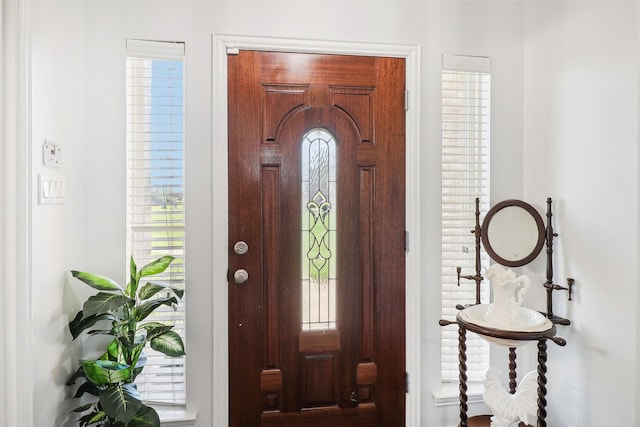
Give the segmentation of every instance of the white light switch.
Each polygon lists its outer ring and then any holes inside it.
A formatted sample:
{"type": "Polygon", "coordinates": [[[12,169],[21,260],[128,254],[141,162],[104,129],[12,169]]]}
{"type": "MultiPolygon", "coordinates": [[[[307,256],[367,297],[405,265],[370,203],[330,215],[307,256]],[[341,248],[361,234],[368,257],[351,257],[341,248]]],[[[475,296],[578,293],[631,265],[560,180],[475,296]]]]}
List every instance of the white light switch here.
{"type": "Polygon", "coordinates": [[[64,176],[58,175],[39,175],[39,204],[64,204],[66,201],[66,180],[64,176]]]}

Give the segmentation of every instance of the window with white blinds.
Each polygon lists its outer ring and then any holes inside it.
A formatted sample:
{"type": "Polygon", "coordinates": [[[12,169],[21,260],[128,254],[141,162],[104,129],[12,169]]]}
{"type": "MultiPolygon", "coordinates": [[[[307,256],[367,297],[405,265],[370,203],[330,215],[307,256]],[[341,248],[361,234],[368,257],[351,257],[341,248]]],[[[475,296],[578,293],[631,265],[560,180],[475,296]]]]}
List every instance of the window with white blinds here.
{"type": "MultiPolygon", "coordinates": [[[[162,275],[154,276],[154,281],[161,282],[184,289],[185,281],[184,257],[185,253],[184,140],[184,43],[127,40],[126,63],[127,182],[127,236],[128,252],[140,267],[164,255],[170,255],[176,258],[171,265],[162,275]]],[[[145,351],[148,359],[144,371],[136,378],[136,384],[145,401],[172,404],[184,404],[186,400],[186,387],[185,358],[169,357],[148,347],[145,351]]],[[[185,307],[183,299],[175,310],[164,306],[148,317],[146,321],[160,321],[174,325],[174,329],[185,340],[185,307]]],[[[124,264],[129,268],[128,256],[124,264]]]]}
{"type": "MultiPolygon", "coordinates": [[[[457,281],[456,267],[462,267],[462,275],[475,275],[475,238],[472,232],[475,227],[475,199],[479,197],[481,217],[488,211],[490,180],[490,59],[481,57],[444,55],[442,70],[442,312],[445,319],[454,320],[457,312],[456,304],[475,304],[475,282],[461,278],[459,287],[457,281]]],[[[472,333],[467,335],[467,374],[469,381],[480,381],[489,366],[489,345],[472,333]]],[[[458,328],[442,328],[442,381],[458,381],[458,328]]],[[[482,303],[489,302],[488,285],[483,282],[482,303]]],[[[489,259],[482,249],[482,267],[488,266],[489,259]]]]}

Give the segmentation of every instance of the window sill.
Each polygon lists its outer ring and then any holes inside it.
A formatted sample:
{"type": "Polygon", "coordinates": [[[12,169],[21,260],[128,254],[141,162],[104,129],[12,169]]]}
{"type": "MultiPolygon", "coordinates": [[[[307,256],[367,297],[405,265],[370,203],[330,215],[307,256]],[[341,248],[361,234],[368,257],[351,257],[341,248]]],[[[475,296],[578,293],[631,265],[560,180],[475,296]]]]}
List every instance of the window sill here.
{"type": "Polygon", "coordinates": [[[190,427],[195,426],[197,411],[188,410],[184,407],[158,406],[153,405],[160,418],[162,427],[190,427]]]}
{"type": "MultiPolygon", "coordinates": [[[[432,393],[436,407],[458,405],[460,404],[459,395],[459,385],[456,383],[442,383],[441,389],[432,393]]],[[[468,404],[477,403],[483,403],[483,384],[478,382],[467,383],[468,388],[467,393],[468,400],[467,401],[468,404]]]]}

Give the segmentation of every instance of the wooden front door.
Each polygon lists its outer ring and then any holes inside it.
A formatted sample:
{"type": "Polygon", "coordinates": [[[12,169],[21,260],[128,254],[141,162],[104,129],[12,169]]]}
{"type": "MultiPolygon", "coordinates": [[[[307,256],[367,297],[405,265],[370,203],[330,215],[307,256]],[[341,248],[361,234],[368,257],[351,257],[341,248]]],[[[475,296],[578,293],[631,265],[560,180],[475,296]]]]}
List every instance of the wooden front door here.
{"type": "Polygon", "coordinates": [[[228,56],[229,162],[229,371],[230,427],[272,426],[361,426],[404,427],[405,407],[405,60],[397,58],[244,51],[228,56]]]}

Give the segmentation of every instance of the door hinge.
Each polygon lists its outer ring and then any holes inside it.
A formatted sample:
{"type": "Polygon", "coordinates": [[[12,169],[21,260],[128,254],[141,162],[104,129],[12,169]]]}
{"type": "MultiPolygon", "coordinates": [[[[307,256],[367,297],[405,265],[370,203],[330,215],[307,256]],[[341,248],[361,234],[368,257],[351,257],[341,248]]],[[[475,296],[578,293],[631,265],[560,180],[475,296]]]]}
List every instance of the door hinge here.
{"type": "Polygon", "coordinates": [[[405,230],[405,252],[409,252],[410,237],[409,232],[410,231],[405,230]]]}
{"type": "Polygon", "coordinates": [[[239,48],[228,46],[227,45],[226,50],[227,55],[238,55],[239,53],[239,48]]]}
{"type": "Polygon", "coordinates": [[[408,90],[405,90],[405,94],[404,105],[405,111],[408,111],[409,107],[409,94],[408,90]]]}
{"type": "Polygon", "coordinates": [[[409,394],[409,376],[408,372],[405,372],[405,393],[409,394]]]}

